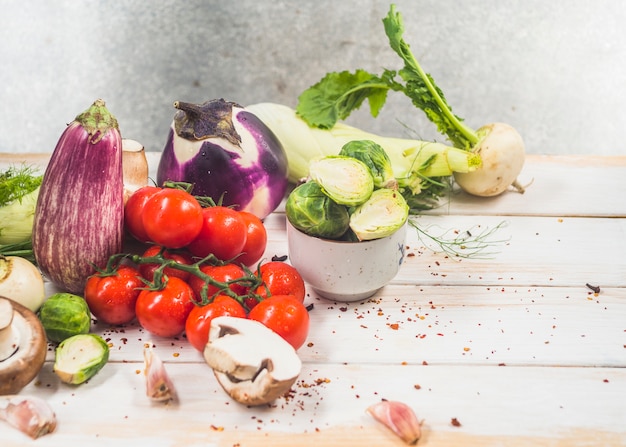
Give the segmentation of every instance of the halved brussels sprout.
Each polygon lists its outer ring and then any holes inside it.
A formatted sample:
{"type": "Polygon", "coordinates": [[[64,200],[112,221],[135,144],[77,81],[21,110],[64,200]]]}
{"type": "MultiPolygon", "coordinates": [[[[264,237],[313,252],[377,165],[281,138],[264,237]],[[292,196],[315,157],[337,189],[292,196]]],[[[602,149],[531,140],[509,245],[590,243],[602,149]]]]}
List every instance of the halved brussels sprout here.
{"type": "Polygon", "coordinates": [[[338,204],[349,206],[356,206],[365,202],[370,196],[374,188],[374,182],[371,171],[366,164],[356,158],[338,155],[332,155],[316,159],[311,161],[309,165],[309,174],[310,178],[320,185],[323,191],[338,204]]]}
{"type": "Polygon", "coordinates": [[[349,228],[349,215],[346,207],[335,202],[323,192],[321,186],[312,180],[296,187],[288,196],[285,206],[286,216],[290,223],[297,229],[312,236],[333,239],[341,237],[349,228]]]}
{"type": "Polygon", "coordinates": [[[347,156],[355,158],[366,164],[370,170],[374,183],[375,188],[384,188],[397,189],[399,183],[395,178],[390,158],[385,150],[378,144],[370,140],[354,140],[345,144],[339,153],[339,155],[347,156]]]}
{"type": "Polygon", "coordinates": [[[360,241],[382,238],[392,234],[404,225],[409,215],[409,207],[401,193],[396,190],[385,188],[375,190],[367,201],[355,209],[350,218],[350,227],[360,241]]]}
{"type": "Polygon", "coordinates": [[[95,334],[79,334],[67,338],[60,343],[55,352],[55,359],[53,370],[62,381],[69,384],[81,384],[95,375],[107,363],[109,356],[109,346],[103,338],[95,334]]]}

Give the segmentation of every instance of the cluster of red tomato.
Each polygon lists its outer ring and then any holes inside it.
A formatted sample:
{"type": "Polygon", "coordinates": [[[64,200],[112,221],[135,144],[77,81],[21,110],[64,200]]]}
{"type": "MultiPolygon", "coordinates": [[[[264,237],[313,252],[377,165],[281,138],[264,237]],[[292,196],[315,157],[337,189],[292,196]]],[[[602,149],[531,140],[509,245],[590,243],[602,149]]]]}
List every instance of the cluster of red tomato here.
{"type": "Polygon", "coordinates": [[[135,192],[129,199],[125,208],[125,228],[132,236],[148,245],[136,264],[125,263],[118,266],[114,273],[96,273],[88,279],[85,289],[85,298],[94,316],[105,323],[115,325],[127,324],[136,319],[145,330],[157,336],[174,337],[184,333],[193,347],[203,352],[212,319],[225,315],[258,320],[279,334],[297,350],[304,342],[309,331],[309,314],[304,304],[305,290],[304,282],[295,268],[282,261],[261,262],[254,270],[248,267],[258,262],[265,252],[267,236],[263,222],[253,214],[218,205],[205,207],[189,192],[178,188],[147,186],[135,192]],[[155,281],[156,271],[166,277],[167,281],[155,281]],[[164,269],[161,260],[169,262],[164,269]]]}

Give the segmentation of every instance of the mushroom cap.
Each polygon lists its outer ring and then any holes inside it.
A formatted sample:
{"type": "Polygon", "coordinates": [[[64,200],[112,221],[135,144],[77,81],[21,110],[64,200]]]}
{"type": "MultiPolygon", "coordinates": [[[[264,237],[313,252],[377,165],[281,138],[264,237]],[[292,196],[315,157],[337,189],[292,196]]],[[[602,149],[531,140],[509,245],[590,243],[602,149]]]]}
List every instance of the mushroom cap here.
{"type": "Polygon", "coordinates": [[[0,395],[16,394],[36,377],[45,362],[47,346],[47,341],[44,328],[34,312],[22,305],[8,298],[0,296],[0,300],[5,300],[9,302],[13,310],[13,317],[11,321],[11,327],[16,333],[19,338],[17,349],[12,355],[0,363],[0,395]]]}

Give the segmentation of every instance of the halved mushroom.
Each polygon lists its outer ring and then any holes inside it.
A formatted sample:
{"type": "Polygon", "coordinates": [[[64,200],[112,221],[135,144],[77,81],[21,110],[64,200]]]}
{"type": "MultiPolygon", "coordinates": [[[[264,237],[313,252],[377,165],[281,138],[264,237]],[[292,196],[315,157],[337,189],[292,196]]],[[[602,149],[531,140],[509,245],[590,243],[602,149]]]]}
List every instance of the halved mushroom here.
{"type": "Polygon", "coordinates": [[[16,394],[30,382],[40,371],[45,361],[47,344],[45,332],[41,323],[35,314],[29,309],[13,300],[0,296],[0,395],[16,394]]]}
{"type": "Polygon", "coordinates": [[[266,404],[287,393],[295,382],[301,371],[302,362],[293,347],[279,335],[258,321],[228,316],[214,318],[211,323],[208,342],[204,350],[205,361],[214,371],[215,376],[222,387],[235,401],[252,406],[266,404]]]}

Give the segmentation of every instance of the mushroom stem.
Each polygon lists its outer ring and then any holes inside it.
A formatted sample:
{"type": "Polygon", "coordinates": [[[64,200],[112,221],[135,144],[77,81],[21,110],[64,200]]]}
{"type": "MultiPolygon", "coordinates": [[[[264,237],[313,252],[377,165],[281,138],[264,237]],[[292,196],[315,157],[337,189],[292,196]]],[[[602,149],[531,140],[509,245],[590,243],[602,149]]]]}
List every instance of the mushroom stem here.
{"type": "Polygon", "coordinates": [[[20,340],[19,332],[15,330],[12,324],[14,311],[13,312],[13,307],[7,299],[0,299],[0,362],[5,360],[12,356],[18,349],[20,340]]]}

